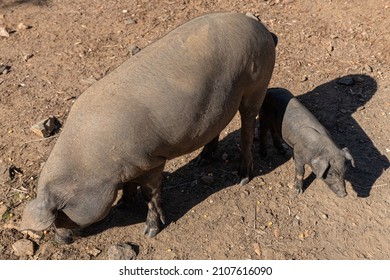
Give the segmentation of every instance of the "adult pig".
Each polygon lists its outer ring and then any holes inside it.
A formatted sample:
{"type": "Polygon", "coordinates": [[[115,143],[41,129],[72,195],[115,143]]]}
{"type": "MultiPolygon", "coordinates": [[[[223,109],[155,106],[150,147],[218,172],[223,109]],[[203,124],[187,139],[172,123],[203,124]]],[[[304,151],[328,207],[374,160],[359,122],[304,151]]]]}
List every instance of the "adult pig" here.
{"type": "Polygon", "coordinates": [[[88,88],[73,105],[63,129],[40,175],[38,186],[37,198],[28,203],[24,211],[20,230],[43,230],[54,224],[59,241],[70,242],[71,229],[86,227],[104,218],[108,213],[117,195],[118,189],[123,188],[125,199],[139,186],[148,207],[145,232],[151,238],[159,232],[160,221],[166,223],[160,203],[162,173],[167,160],[193,151],[212,141],[239,111],[242,119],[241,137],[242,145],[240,173],[243,182],[251,176],[252,164],[251,146],[253,139],[255,121],[272,74],[275,60],[275,37],[257,20],[239,13],[212,13],[192,20],[175,29],[128,60],[111,73],[88,88]]]}
{"type": "Polygon", "coordinates": [[[260,126],[259,130],[260,150],[260,156],[266,156],[265,138],[268,131],[270,131],[274,145],[278,151],[284,153],[285,151],[282,145],[282,139],[294,150],[295,170],[294,186],[297,194],[303,193],[304,164],[308,164],[316,175],[317,178],[322,179],[337,196],[342,197],[347,195],[345,183],[346,160],[350,161],[354,167],[354,160],[347,148],[339,149],[332,140],[328,132],[312,114],[309,110],[298,101],[288,90],[280,88],[272,88],[267,90],[266,96],[259,114],[260,126]]]}

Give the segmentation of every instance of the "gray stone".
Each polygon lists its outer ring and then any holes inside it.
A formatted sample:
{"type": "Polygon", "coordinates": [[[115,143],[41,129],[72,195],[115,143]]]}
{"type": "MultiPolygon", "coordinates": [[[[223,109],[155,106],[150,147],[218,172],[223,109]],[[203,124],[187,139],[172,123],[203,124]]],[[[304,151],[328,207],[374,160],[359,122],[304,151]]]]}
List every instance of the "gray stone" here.
{"type": "Polygon", "coordinates": [[[131,245],[127,244],[117,244],[109,247],[108,252],[108,259],[111,260],[131,260],[135,259],[137,254],[136,253],[131,245]]]}
{"type": "Polygon", "coordinates": [[[12,249],[14,250],[15,255],[20,256],[30,256],[34,255],[35,249],[35,243],[27,239],[22,239],[17,241],[12,245],[12,249]]]}
{"type": "Polygon", "coordinates": [[[31,129],[34,133],[43,138],[49,137],[56,128],[58,123],[58,121],[55,117],[51,116],[52,117],[49,117],[40,121],[32,126],[31,129]]]}

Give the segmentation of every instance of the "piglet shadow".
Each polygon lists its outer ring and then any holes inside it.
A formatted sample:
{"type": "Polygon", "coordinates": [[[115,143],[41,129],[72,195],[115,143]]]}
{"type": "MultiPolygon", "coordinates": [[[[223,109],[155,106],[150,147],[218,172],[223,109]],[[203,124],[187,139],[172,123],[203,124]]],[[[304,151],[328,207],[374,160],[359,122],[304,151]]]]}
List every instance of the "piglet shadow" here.
{"type": "Polygon", "coordinates": [[[348,168],[346,175],[346,179],[351,182],[354,190],[359,197],[368,197],[374,184],[384,171],[389,168],[389,161],[386,156],[381,154],[364,130],[354,118],[353,114],[357,112],[364,112],[365,108],[364,105],[373,97],[377,90],[377,84],[374,78],[367,75],[361,75],[357,74],[342,77],[328,82],[316,87],[312,90],[297,97],[316,117],[328,130],[336,144],[341,148],[348,147],[355,161],[355,168],[348,168]]]}

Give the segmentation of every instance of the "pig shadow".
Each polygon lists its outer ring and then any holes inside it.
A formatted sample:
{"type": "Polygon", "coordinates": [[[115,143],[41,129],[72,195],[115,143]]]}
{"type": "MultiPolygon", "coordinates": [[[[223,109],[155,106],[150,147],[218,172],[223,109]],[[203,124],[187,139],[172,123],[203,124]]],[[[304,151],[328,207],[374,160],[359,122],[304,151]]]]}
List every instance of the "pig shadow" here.
{"type": "MultiPolygon", "coordinates": [[[[236,130],[228,134],[221,139],[214,160],[208,164],[198,165],[196,157],[186,164],[180,167],[173,172],[164,172],[162,187],[162,200],[167,224],[177,221],[183,216],[192,208],[206,199],[211,195],[221,190],[239,183],[239,179],[237,172],[239,164],[240,142],[240,130],[236,130]]],[[[98,234],[109,228],[116,227],[125,227],[134,224],[141,223],[145,223],[147,212],[147,208],[139,190],[132,204],[126,207],[114,205],[106,218],[99,222],[94,224],[89,227],[78,232],[82,237],[98,234]]],[[[284,163],[291,158],[290,152],[283,156],[278,154],[276,150],[269,147],[267,157],[262,159],[259,155],[259,150],[258,143],[255,139],[253,147],[254,163],[254,172],[253,177],[265,175],[284,163]]],[[[168,161],[166,169],[172,169],[168,161]]],[[[193,153],[194,157],[200,150],[193,153]]]]}
{"type": "Polygon", "coordinates": [[[298,100],[307,107],[320,122],[326,127],[335,143],[341,148],[348,147],[355,161],[355,168],[348,168],[346,175],[346,180],[350,182],[358,197],[368,197],[374,184],[384,171],[389,168],[389,162],[388,158],[380,153],[370,138],[352,115],[357,112],[359,114],[364,114],[365,109],[364,105],[373,97],[377,90],[377,84],[374,78],[367,75],[362,75],[356,74],[342,77],[323,84],[306,93],[300,95],[296,93],[298,100]]]}
{"type": "MultiPolygon", "coordinates": [[[[384,171],[389,168],[389,160],[379,152],[369,137],[353,117],[353,113],[365,110],[364,105],[373,97],[377,90],[377,83],[372,77],[365,75],[349,75],[328,82],[319,86],[308,92],[300,95],[294,92],[297,97],[329,131],[333,140],[340,148],[348,147],[355,161],[355,168],[349,168],[346,173],[346,180],[350,181],[358,197],[368,197],[374,184],[384,171]]],[[[205,200],[211,195],[221,190],[237,184],[239,179],[237,175],[239,155],[240,132],[236,130],[220,140],[215,162],[203,166],[197,166],[195,159],[177,169],[173,173],[164,172],[162,200],[163,198],[163,206],[167,220],[167,224],[177,221],[195,206],[205,200]]],[[[114,206],[106,218],[83,231],[83,236],[93,235],[112,227],[122,227],[145,222],[147,212],[147,208],[139,193],[132,206],[125,208],[114,206]]],[[[253,151],[254,157],[254,177],[265,175],[286,162],[291,156],[291,150],[284,156],[278,154],[274,148],[269,143],[267,149],[269,155],[265,158],[259,157],[258,142],[254,141],[253,151]]],[[[312,173],[304,182],[304,188],[311,184],[315,177],[312,173]]]]}

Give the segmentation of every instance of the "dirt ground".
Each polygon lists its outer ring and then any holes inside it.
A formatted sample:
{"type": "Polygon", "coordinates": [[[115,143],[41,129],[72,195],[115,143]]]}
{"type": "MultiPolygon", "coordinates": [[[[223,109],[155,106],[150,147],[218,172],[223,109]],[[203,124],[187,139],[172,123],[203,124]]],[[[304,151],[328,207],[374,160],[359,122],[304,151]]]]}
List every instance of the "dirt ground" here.
{"type": "Polygon", "coordinates": [[[390,46],[390,2],[386,0],[347,1],[291,0],[248,1],[186,0],[179,1],[135,0],[83,0],[0,0],[0,28],[5,27],[9,37],[0,37],[0,161],[0,206],[3,211],[0,224],[0,259],[108,259],[108,249],[112,244],[129,243],[135,248],[139,259],[390,259],[390,190],[389,180],[390,130],[390,46]],[[240,120],[238,114],[223,132],[216,162],[200,168],[192,163],[199,151],[168,161],[163,183],[163,203],[169,224],[153,239],[142,235],[147,208],[140,198],[130,209],[113,208],[106,219],[86,230],[81,238],[68,245],[59,245],[53,241],[53,230],[48,230],[41,239],[26,237],[35,243],[33,256],[17,256],[11,245],[25,236],[16,230],[26,203],[36,195],[37,177],[60,132],[48,139],[41,139],[29,129],[35,122],[53,115],[63,124],[74,101],[83,91],[131,56],[135,46],[143,48],[179,25],[199,15],[217,11],[251,12],[257,15],[271,31],[278,35],[277,60],[270,86],[287,87],[306,105],[328,130],[339,147],[348,147],[355,160],[355,168],[349,168],[346,175],[348,196],[340,199],[322,182],[306,172],[305,192],[297,197],[290,187],[293,180],[294,165],[290,150],[287,157],[280,156],[270,145],[268,158],[261,159],[258,154],[258,142],[254,143],[255,178],[242,188],[237,183],[240,120]]]}

